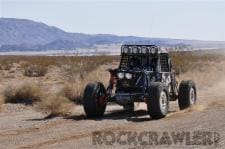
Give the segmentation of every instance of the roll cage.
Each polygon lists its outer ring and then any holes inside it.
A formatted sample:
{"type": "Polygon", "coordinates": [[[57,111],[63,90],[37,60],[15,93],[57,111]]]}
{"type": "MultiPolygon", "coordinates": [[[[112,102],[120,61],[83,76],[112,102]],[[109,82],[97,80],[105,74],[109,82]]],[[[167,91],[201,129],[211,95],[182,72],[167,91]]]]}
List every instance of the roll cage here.
{"type": "Polygon", "coordinates": [[[156,72],[171,72],[171,62],[168,54],[169,53],[160,51],[160,49],[154,45],[123,45],[121,48],[121,61],[120,59],[119,69],[131,69],[136,67],[137,68],[141,69],[152,70],[156,72]],[[153,50],[154,48],[154,52],[153,50]]]}

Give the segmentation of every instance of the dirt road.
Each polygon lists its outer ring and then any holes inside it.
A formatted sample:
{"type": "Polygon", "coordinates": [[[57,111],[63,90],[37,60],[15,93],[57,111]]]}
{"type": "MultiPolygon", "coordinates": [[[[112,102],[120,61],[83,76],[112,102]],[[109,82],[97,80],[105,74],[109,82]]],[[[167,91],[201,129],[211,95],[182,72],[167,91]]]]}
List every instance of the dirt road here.
{"type": "Polygon", "coordinates": [[[103,119],[86,119],[82,107],[78,106],[74,108],[74,115],[66,118],[58,117],[53,118],[49,117],[45,114],[35,111],[33,107],[16,104],[5,104],[4,109],[0,114],[0,149],[19,148],[30,148],[34,149],[39,148],[88,148],[149,148],[178,148],[182,147],[187,148],[211,148],[215,147],[220,148],[225,148],[225,102],[224,81],[221,82],[211,87],[199,90],[198,97],[198,104],[188,110],[180,111],[177,106],[177,102],[171,102],[170,107],[170,112],[166,118],[158,120],[154,120],[150,119],[146,111],[146,104],[140,104],[137,108],[134,114],[128,114],[124,112],[120,106],[110,105],[107,107],[107,111],[103,119]],[[211,141],[216,141],[208,144],[193,145],[193,138],[192,143],[186,139],[180,144],[175,144],[171,137],[172,132],[182,132],[189,133],[192,139],[195,131],[206,132],[212,135],[211,141]],[[126,141],[121,143],[113,139],[122,132],[131,133],[136,133],[139,135],[145,131],[148,132],[153,132],[158,134],[159,143],[155,147],[155,142],[149,142],[149,136],[143,136],[141,141],[136,138],[131,143],[125,134],[121,140],[126,141]],[[164,136],[163,132],[167,133],[172,141],[173,142],[168,143],[168,138],[164,145],[159,139],[164,136]],[[100,145],[98,141],[96,143],[96,134],[92,135],[94,131],[99,131],[99,134],[102,133],[102,144],[100,145]],[[143,140],[147,141],[147,145],[143,144],[143,140]]]}

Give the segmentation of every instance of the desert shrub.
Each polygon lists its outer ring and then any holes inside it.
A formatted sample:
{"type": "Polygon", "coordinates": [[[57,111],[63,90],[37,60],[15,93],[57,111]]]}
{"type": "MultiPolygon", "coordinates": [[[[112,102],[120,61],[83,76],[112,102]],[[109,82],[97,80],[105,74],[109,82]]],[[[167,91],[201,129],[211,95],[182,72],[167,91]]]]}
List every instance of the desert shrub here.
{"type": "Polygon", "coordinates": [[[14,66],[13,65],[9,63],[4,63],[6,64],[1,64],[0,66],[0,70],[12,70],[10,69],[14,66]]]}
{"type": "Polygon", "coordinates": [[[203,65],[204,66],[210,62],[214,62],[219,63],[222,61],[224,61],[225,56],[222,54],[220,54],[216,53],[216,54],[200,52],[198,51],[194,51],[196,52],[171,52],[170,54],[173,65],[174,68],[177,74],[179,74],[186,73],[186,72],[198,69],[201,69],[203,65]]]}
{"type": "Polygon", "coordinates": [[[25,76],[32,77],[39,77],[44,76],[47,72],[47,68],[39,65],[27,65],[23,67],[23,73],[25,76]]]}
{"type": "Polygon", "coordinates": [[[83,83],[80,81],[75,81],[77,82],[67,83],[61,91],[61,94],[76,104],[78,104],[78,105],[83,103],[83,99],[82,98],[83,94],[83,90],[81,90],[85,87],[83,87],[83,83]]]}
{"type": "Polygon", "coordinates": [[[109,64],[110,64],[114,61],[117,60],[119,61],[118,56],[88,56],[84,57],[80,56],[82,57],[68,57],[64,59],[61,64],[61,69],[69,79],[73,79],[75,76],[78,77],[83,80],[84,78],[85,80],[88,74],[95,70],[102,65],[109,64]]]}
{"type": "Polygon", "coordinates": [[[83,92],[86,85],[91,82],[96,81],[106,82],[105,80],[108,82],[109,77],[105,73],[109,74],[106,70],[101,68],[102,65],[113,61],[116,58],[111,58],[108,56],[103,57],[99,56],[100,57],[89,57],[78,59],[74,59],[68,58],[68,63],[67,61],[66,65],[62,65],[61,69],[63,73],[67,76],[67,82],[68,82],[62,90],[61,93],[62,94],[76,104],[82,104],[83,102],[83,92]],[[105,79],[105,75],[107,78],[108,79],[105,79]]]}
{"type": "Polygon", "coordinates": [[[28,104],[32,104],[37,101],[39,101],[41,97],[41,93],[40,88],[36,85],[28,83],[23,83],[22,85],[14,86],[9,86],[3,91],[3,95],[6,103],[19,103],[28,104]]]}
{"type": "Polygon", "coordinates": [[[63,95],[72,101],[76,104],[82,104],[83,102],[83,92],[85,88],[88,83],[93,82],[99,81],[101,82],[107,87],[109,79],[109,72],[106,71],[104,67],[98,67],[98,68],[87,74],[86,74],[84,78],[81,78],[80,75],[75,75],[71,78],[70,78],[68,82],[61,91],[62,96],[63,95]]]}
{"type": "Polygon", "coordinates": [[[82,62],[91,64],[93,63],[102,64],[114,61],[115,60],[119,60],[119,56],[18,56],[7,56],[3,55],[5,56],[0,56],[0,64],[2,65],[6,65],[16,63],[25,62],[31,65],[38,65],[43,67],[54,66],[59,66],[67,64],[73,62],[75,65],[80,63],[82,62]]]}
{"type": "Polygon", "coordinates": [[[48,112],[50,116],[63,116],[68,115],[68,112],[69,114],[72,107],[73,107],[73,103],[67,98],[58,94],[49,94],[42,98],[40,102],[37,103],[36,109],[38,109],[40,111],[48,112]]]}

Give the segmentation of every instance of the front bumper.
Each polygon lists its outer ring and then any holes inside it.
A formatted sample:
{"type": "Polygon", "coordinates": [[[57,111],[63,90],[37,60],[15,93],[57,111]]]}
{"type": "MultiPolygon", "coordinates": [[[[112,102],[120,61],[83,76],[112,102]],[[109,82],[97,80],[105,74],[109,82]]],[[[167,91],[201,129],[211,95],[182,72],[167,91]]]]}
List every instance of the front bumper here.
{"type": "Polygon", "coordinates": [[[141,93],[116,93],[114,97],[114,100],[117,104],[124,105],[128,103],[137,102],[139,102],[143,101],[143,94],[141,93]]]}

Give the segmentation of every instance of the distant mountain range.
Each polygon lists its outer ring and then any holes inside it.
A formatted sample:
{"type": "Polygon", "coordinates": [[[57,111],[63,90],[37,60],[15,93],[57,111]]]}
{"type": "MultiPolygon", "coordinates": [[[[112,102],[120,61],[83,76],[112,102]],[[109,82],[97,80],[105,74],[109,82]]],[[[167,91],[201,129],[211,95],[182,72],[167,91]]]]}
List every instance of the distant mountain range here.
{"type": "Polygon", "coordinates": [[[0,52],[13,51],[36,51],[59,50],[73,50],[85,48],[92,48],[99,45],[124,44],[124,43],[131,44],[155,44],[161,46],[170,47],[179,46],[193,48],[225,48],[225,41],[211,41],[189,40],[179,39],[157,38],[151,38],[131,36],[120,36],[108,34],[97,34],[93,35],[80,33],[72,33],[66,32],[56,27],[46,25],[46,24],[29,20],[24,19],[4,18],[0,18],[0,52]]]}

